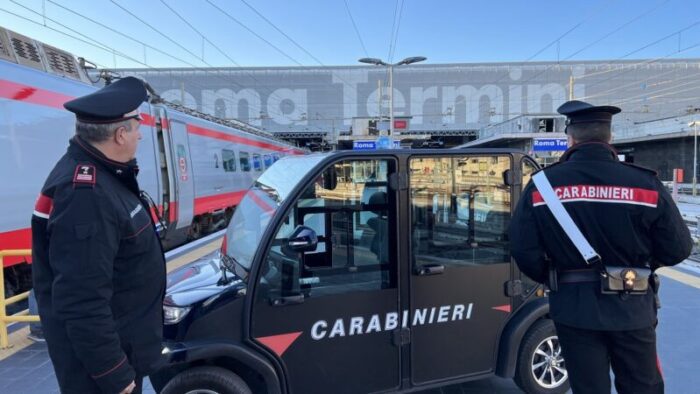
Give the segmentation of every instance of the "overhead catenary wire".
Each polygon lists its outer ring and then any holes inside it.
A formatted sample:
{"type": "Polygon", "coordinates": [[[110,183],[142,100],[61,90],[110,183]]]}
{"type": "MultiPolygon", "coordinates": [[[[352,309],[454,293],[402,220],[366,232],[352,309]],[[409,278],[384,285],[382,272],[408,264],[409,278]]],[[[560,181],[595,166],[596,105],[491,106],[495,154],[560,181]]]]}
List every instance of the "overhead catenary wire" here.
{"type": "MultiPolygon", "coordinates": [[[[700,19],[691,24],[668,35],[660,39],[654,41],[628,53],[619,58],[609,61],[608,64],[611,65],[615,62],[623,59],[630,56],[635,53],[639,52],[663,41],[700,24],[700,19]]],[[[646,60],[636,64],[641,64],[654,62],[668,57],[674,54],[681,53],[690,49],[695,46],[691,46],[677,51],[673,51],[665,56],[649,60],[646,60]]],[[[587,78],[616,71],[619,71],[619,69],[612,69],[599,72],[592,73],[578,78],[579,79],[587,78]]]]}
{"type": "Polygon", "coordinates": [[[303,64],[269,41],[257,33],[226,11],[215,4],[210,0],[205,0],[206,2],[221,13],[252,34],[256,37],[264,42],[270,46],[278,52],[299,66],[303,66],[303,64]]]}
{"type": "MultiPolygon", "coordinates": [[[[586,77],[593,75],[600,75],[616,71],[619,73],[611,75],[607,78],[598,81],[586,86],[589,88],[599,85],[616,77],[618,78],[631,71],[636,69],[637,66],[652,64],[669,57],[681,53],[700,47],[700,42],[699,42],[677,51],[675,50],[669,53],[664,56],[652,59],[648,59],[640,62],[629,65],[621,65],[621,67],[591,74],[587,74],[586,77]]],[[[608,92],[612,92],[619,88],[615,88],[608,92]]]]}
{"type": "MultiPolygon", "coordinates": [[[[92,46],[128,60],[152,70],[160,71],[160,69],[152,66],[131,56],[105,44],[76,30],[49,17],[46,17],[46,19],[76,34],[85,38],[85,39],[81,39],[56,29],[45,26],[52,30],[78,40],[92,46]],[[92,42],[84,40],[86,39],[92,41],[92,42]]],[[[14,3],[30,12],[43,17],[40,13],[18,3],[14,0],[10,0],[14,3]]],[[[11,12],[7,10],[1,9],[4,11],[11,14],[34,23],[41,25],[41,23],[34,21],[30,19],[11,12]]],[[[201,108],[206,108],[212,112],[210,113],[215,113],[214,109],[201,103],[201,108]]],[[[190,85],[203,89],[202,86],[191,82],[190,85]]],[[[125,37],[135,41],[137,40],[127,35],[122,35],[125,37]]],[[[183,60],[186,64],[190,64],[197,69],[198,67],[183,60]]],[[[214,92],[216,95],[225,99],[226,98],[214,92]]],[[[202,70],[209,72],[206,68],[202,70]]],[[[76,15],[82,16],[78,12],[76,15]]],[[[179,60],[171,55],[170,56],[179,60]]],[[[222,77],[221,79],[225,81],[222,77]]]]}
{"type": "MultiPolygon", "coordinates": [[[[234,64],[239,67],[243,67],[232,58],[224,51],[190,23],[179,13],[169,5],[163,0],[159,1],[180,19],[184,23],[201,36],[203,40],[204,40],[211,45],[225,57],[234,64]]],[[[263,84],[251,73],[248,73],[249,77],[259,86],[263,84]]],[[[268,89],[268,94],[281,100],[281,98],[268,89]]],[[[244,88],[244,85],[237,84],[239,87],[244,88]]]]}
{"type": "MultiPolygon", "coordinates": [[[[326,67],[326,65],[309,51],[286,33],[254,7],[244,0],[240,0],[243,3],[257,15],[277,31],[287,39],[298,48],[314,60],[315,62],[324,67],[326,67]]],[[[334,76],[346,85],[346,86],[353,87],[353,85],[339,75],[334,76]]]]}
{"type": "Polygon", "coordinates": [[[362,48],[366,56],[367,57],[371,57],[370,56],[367,50],[363,41],[359,30],[356,24],[348,4],[347,0],[343,0],[345,5],[346,10],[350,19],[355,32],[362,48]]]}
{"type": "MultiPolygon", "coordinates": [[[[520,67],[524,66],[532,60],[534,59],[553,45],[558,43],[559,41],[578,29],[591,19],[598,15],[602,11],[612,5],[612,2],[603,2],[602,6],[588,13],[583,19],[567,30],[561,34],[530,56],[520,63],[520,67]]],[[[497,84],[507,77],[505,75],[494,81],[489,84],[497,84]]],[[[454,104],[455,106],[463,103],[464,101],[457,100],[454,104]]]]}
{"type": "MultiPolygon", "coordinates": [[[[637,15],[621,25],[590,43],[585,45],[565,58],[561,60],[562,61],[566,61],[572,58],[576,55],[596,44],[611,36],[615,33],[621,30],[644,17],[657,10],[662,6],[669,2],[671,0],[667,0],[637,15]]],[[[549,70],[554,66],[559,64],[560,60],[556,61],[558,62],[547,67],[543,70],[531,77],[521,82],[524,83],[534,79],[538,77],[549,70]]]]}
{"type": "MultiPolygon", "coordinates": [[[[179,43],[149,23],[138,16],[133,12],[120,4],[115,0],[109,0],[116,6],[154,31],[161,36],[186,52],[197,59],[198,57],[196,54],[179,43]]],[[[202,63],[203,63],[209,67],[214,68],[214,66],[203,59],[201,59],[202,63]]],[[[244,86],[234,81],[227,81],[241,88],[245,88],[244,86]]],[[[280,112],[279,111],[279,115],[286,116],[286,115],[280,112]]],[[[262,112],[263,107],[259,107],[260,112],[262,112]]],[[[220,70],[216,72],[220,74],[220,70]]]]}
{"type": "MultiPolygon", "coordinates": [[[[151,45],[104,24],[74,10],[50,0],[48,1],[58,7],[79,17],[89,21],[118,35],[140,44],[141,45],[152,50],[189,66],[196,70],[212,73],[220,74],[220,71],[214,71],[211,69],[203,68],[193,63],[183,59],[161,49],[151,45]]],[[[145,61],[143,62],[139,61],[132,57],[119,56],[152,69],[158,70],[158,68],[148,65],[145,61]]],[[[244,86],[239,84],[235,81],[226,79],[222,76],[218,76],[222,81],[244,88],[244,86]]],[[[88,37],[56,21],[52,20],[51,21],[71,30],[86,37],[88,37]]],[[[14,0],[10,0],[14,3],[32,12],[36,13],[36,12],[18,3],[14,0]]],[[[190,83],[191,85],[203,88],[202,86],[194,83],[190,83]]],[[[222,98],[226,98],[218,94],[216,95],[222,98]]]]}

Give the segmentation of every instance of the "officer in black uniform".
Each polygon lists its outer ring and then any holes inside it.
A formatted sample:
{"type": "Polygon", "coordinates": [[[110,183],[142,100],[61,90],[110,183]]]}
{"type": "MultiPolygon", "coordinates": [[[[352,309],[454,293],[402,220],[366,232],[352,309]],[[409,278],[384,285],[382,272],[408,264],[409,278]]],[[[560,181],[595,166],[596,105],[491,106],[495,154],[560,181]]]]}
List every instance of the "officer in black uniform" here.
{"type": "Polygon", "coordinates": [[[550,211],[532,181],[527,185],[512,220],[510,231],[512,253],[522,272],[540,283],[548,283],[552,289],[549,295],[550,315],[555,323],[573,393],[609,393],[611,388],[609,375],[610,365],[614,371],[616,388],[619,393],[663,393],[664,386],[656,351],[656,311],[654,290],[642,295],[620,292],[605,295],[601,291],[601,269],[616,266],[655,269],[680,263],[691,253],[692,243],[688,229],[671,197],[653,171],[618,161],[617,152],[610,146],[612,116],[620,111],[618,107],[606,106],[597,107],[581,101],[569,101],[557,110],[568,117],[566,130],[569,146],[559,162],[543,170],[558,197],[577,226],[600,257],[600,262],[588,265],[550,211]]]}
{"type": "Polygon", "coordinates": [[[162,303],[165,286],[165,263],[162,248],[155,231],[148,204],[142,197],[136,178],[138,171],[135,155],[141,135],[139,129],[140,117],[138,108],[148,95],[142,81],[128,76],[91,94],[65,103],[65,108],[77,115],[76,134],[70,141],[67,152],[58,162],[48,177],[37,201],[32,221],[33,253],[33,277],[40,315],[50,355],[62,393],[139,393],[142,378],[155,370],[161,361],[162,319],[162,303]]]}

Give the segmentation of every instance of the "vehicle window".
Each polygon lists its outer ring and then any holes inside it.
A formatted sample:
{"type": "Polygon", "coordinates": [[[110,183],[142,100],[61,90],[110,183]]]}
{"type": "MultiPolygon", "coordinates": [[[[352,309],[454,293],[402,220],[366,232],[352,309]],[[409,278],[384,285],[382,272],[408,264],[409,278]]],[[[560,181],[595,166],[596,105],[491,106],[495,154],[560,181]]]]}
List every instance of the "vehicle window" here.
{"type": "Polygon", "coordinates": [[[410,182],[412,225],[412,242],[413,262],[415,266],[430,264],[455,265],[478,265],[510,262],[509,248],[507,234],[510,218],[510,188],[504,184],[503,172],[510,168],[510,158],[506,156],[466,156],[468,157],[414,158],[410,161],[410,182]]]}
{"type": "Polygon", "coordinates": [[[272,153],[273,163],[278,161],[280,158],[280,156],[278,154],[274,153],[273,155],[272,153]]]}
{"type": "Polygon", "coordinates": [[[241,151],[239,154],[239,158],[240,162],[241,170],[245,172],[249,172],[251,168],[249,158],[249,154],[250,153],[241,151]]]}
{"type": "Polygon", "coordinates": [[[392,259],[393,241],[389,234],[394,221],[391,213],[394,198],[388,187],[388,175],[395,164],[386,160],[348,160],[333,165],[327,169],[307,188],[288,214],[286,219],[276,233],[261,280],[261,285],[268,288],[265,297],[275,297],[293,294],[299,294],[306,298],[357,291],[368,291],[396,287],[395,268],[392,259]],[[294,252],[289,247],[290,235],[302,225],[312,229],[318,237],[318,245],[314,251],[294,252]]]}
{"type": "Polygon", "coordinates": [[[228,149],[222,149],[222,158],[223,168],[225,172],[233,172],[236,170],[236,166],[235,155],[233,151],[228,149]]]}
{"type": "Polygon", "coordinates": [[[263,160],[265,168],[265,169],[269,168],[273,163],[273,161],[271,156],[272,155],[267,154],[263,155],[263,160]]]}
{"type": "Polygon", "coordinates": [[[262,169],[262,164],[260,155],[254,153],[253,156],[253,170],[256,171],[261,171],[262,169]]]}
{"type": "Polygon", "coordinates": [[[522,169],[521,167],[522,174],[522,188],[524,189],[529,182],[533,173],[538,170],[536,163],[528,158],[522,158],[522,169]]]}

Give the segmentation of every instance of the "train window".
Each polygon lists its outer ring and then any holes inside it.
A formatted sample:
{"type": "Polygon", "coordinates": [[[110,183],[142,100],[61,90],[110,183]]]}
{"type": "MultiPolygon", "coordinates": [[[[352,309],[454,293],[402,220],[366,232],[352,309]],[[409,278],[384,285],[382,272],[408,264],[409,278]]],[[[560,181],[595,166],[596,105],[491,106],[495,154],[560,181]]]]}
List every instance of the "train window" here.
{"type": "Polygon", "coordinates": [[[261,171],[262,169],[262,163],[260,155],[254,153],[253,156],[253,170],[256,171],[261,171]]]}
{"type": "Polygon", "coordinates": [[[250,153],[241,151],[239,154],[239,158],[241,169],[241,170],[245,172],[249,172],[251,169],[249,158],[249,154],[250,153]]]}
{"type": "Polygon", "coordinates": [[[273,161],[271,155],[267,154],[265,154],[264,156],[263,154],[263,159],[265,167],[265,169],[269,168],[273,163],[273,161]]]}
{"type": "Polygon", "coordinates": [[[231,150],[226,149],[222,149],[222,158],[223,168],[225,172],[232,172],[236,171],[236,166],[235,155],[233,151],[231,150]]]}
{"type": "Polygon", "coordinates": [[[274,153],[275,154],[272,154],[273,163],[279,160],[280,158],[278,154],[274,153]]]}
{"type": "Polygon", "coordinates": [[[416,158],[411,160],[410,178],[412,221],[412,243],[413,259],[416,266],[428,264],[457,265],[480,265],[511,262],[507,234],[510,218],[510,188],[503,182],[503,172],[510,169],[510,158],[506,156],[468,156],[466,157],[416,158]]]}

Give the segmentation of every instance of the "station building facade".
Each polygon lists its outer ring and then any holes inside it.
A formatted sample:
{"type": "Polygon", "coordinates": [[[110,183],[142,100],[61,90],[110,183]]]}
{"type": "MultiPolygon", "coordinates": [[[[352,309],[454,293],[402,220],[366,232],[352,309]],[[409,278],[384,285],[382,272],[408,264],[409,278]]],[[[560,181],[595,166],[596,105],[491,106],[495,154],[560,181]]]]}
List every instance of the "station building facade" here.
{"type": "MultiPolygon", "coordinates": [[[[692,169],[692,128],[677,120],[678,128],[670,130],[664,119],[692,119],[700,107],[700,59],[642,60],[456,64],[416,64],[394,68],[393,97],[395,121],[410,117],[409,128],[394,127],[393,139],[435,141],[446,147],[464,144],[487,146],[511,146],[534,154],[546,163],[556,158],[564,122],[555,109],[571,97],[599,105],[619,105],[624,111],[615,117],[613,128],[625,137],[616,137],[615,144],[630,161],[657,169],[665,179],[673,168],[685,168],[688,175],[692,169]],[[659,125],[669,132],[650,131],[659,125]],[[647,137],[636,133],[651,133],[647,137]]],[[[389,116],[388,70],[384,67],[359,65],[319,67],[121,69],[120,73],[137,75],[146,79],[163,98],[221,118],[235,118],[286,137],[301,136],[334,142],[353,134],[351,128],[356,118],[376,118],[381,122],[389,116]]]]}

